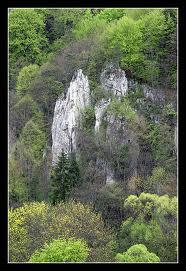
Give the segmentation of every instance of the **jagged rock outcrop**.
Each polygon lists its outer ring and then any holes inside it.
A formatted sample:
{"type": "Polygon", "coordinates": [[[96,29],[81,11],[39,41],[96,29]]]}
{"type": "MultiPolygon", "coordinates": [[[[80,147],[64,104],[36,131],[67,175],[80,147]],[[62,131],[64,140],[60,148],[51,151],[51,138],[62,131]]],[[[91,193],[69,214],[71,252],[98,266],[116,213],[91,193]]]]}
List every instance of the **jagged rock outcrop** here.
{"type": "Polygon", "coordinates": [[[165,98],[165,96],[162,90],[150,87],[150,86],[143,84],[141,86],[145,97],[155,103],[158,102],[164,102],[165,98]]]}
{"type": "Polygon", "coordinates": [[[96,121],[95,122],[95,132],[98,132],[99,131],[99,127],[100,127],[103,115],[105,110],[109,104],[110,102],[110,98],[108,101],[103,99],[95,106],[95,117],[96,121]]]}
{"type": "MultiPolygon", "coordinates": [[[[139,147],[136,140],[134,133],[128,129],[126,123],[118,119],[113,115],[106,117],[107,124],[106,135],[106,140],[109,145],[113,145],[113,139],[115,140],[114,145],[118,147],[126,144],[130,141],[136,152],[131,153],[131,162],[130,169],[131,175],[136,175],[137,165],[137,160],[139,151],[139,147]],[[118,136],[119,129],[121,134],[118,136]]],[[[110,92],[111,96],[113,95],[119,99],[127,94],[130,85],[130,88],[134,87],[137,84],[134,82],[129,83],[126,76],[125,72],[115,65],[111,65],[107,66],[102,73],[100,78],[101,84],[104,90],[110,92]]],[[[105,111],[111,100],[111,99],[106,100],[102,99],[95,107],[95,115],[96,119],[95,126],[95,133],[99,132],[99,128],[105,111]]],[[[108,160],[107,163],[101,163],[105,166],[104,171],[106,174],[105,178],[107,184],[113,183],[115,179],[115,174],[114,169],[110,166],[108,160]]]]}
{"type": "Polygon", "coordinates": [[[113,94],[120,97],[125,95],[127,93],[128,87],[128,81],[126,77],[125,71],[121,70],[117,65],[111,64],[107,66],[101,74],[100,80],[103,88],[104,88],[107,90],[111,90],[113,94]]]}
{"type": "MultiPolygon", "coordinates": [[[[52,128],[52,154],[53,158],[52,160],[53,166],[57,161],[62,150],[66,153],[76,151],[76,134],[81,112],[86,106],[90,105],[90,91],[88,79],[83,73],[80,68],[73,77],[69,87],[67,93],[60,96],[56,102],[54,113],[52,128]]],[[[100,77],[100,82],[104,90],[115,96],[119,99],[127,93],[128,89],[128,81],[125,72],[115,65],[110,65],[105,68],[100,77]]],[[[126,144],[130,139],[134,146],[136,143],[133,134],[125,127],[121,121],[111,117],[107,118],[108,126],[106,132],[106,140],[110,143],[113,137],[117,137],[117,130],[122,128],[122,136],[117,139],[118,147],[121,144],[126,144]]],[[[96,119],[95,124],[95,133],[99,132],[99,130],[103,115],[111,100],[110,98],[108,99],[103,99],[95,105],[95,115],[96,119]]],[[[114,171],[111,167],[108,161],[103,161],[105,176],[106,183],[113,183],[114,179],[114,171]]],[[[134,157],[134,163],[136,160],[134,157]]]]}
{"type": "Polygon", "coordinates": [[[57,161],[58,157],[62,151],[62,150],[66,153],[71,152],[76,150],[76,130],[81,112],[84,108],[90,104],[90,91],[88,79],[83,73],[80,68],[73,77],[67,92],[66,95],[62,94],[57,101],[55,106],[54,113],[52,128],[52,156],[53,154],[52,162],[54,165],[57,161]]]}
{"type": "MultiPolygon", "coordinates": [[[[119,99],[127,94],[128,88],[128,81],[126,76],[125,71],[121,70],[117,65],[111,64],[105,68],[101,74],[100,79],[101,84],[103,89],[106,91],[110,91],[111,95],[115,95],[119,99]]],[[[95,115],[96,119],[95,126],[95,132],[99,131],[99,129],[101,122],[102,117],[105,110],[109,104],[111,100],[111,99],[106,100],[102,99],[95,107],[95,115]]]]}

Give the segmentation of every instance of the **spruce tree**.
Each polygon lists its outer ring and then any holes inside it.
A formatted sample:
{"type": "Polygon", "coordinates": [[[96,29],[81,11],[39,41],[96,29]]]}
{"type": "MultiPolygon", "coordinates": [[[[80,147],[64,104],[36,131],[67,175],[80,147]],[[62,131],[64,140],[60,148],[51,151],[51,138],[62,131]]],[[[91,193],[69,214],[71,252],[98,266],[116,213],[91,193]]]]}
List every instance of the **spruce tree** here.
{"type": "Polygon", "coordinates": [[[50,201],[51,201],[53,205],[61,201],[66,201],[69,197],[72,189],[80,180],[80,176],[79,169],[74,156],[72,154],[69,158],[64,152],[62,152],[57,164],[53,170],[52,169],[51,178],[51,186],[50,201]]]}

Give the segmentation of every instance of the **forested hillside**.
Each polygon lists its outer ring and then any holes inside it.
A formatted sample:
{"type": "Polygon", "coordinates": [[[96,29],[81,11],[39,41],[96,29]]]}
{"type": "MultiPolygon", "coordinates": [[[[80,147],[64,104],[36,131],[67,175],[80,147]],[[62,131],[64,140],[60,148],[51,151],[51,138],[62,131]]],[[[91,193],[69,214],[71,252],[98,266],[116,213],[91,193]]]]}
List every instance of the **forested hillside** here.
{"type": "Polygon", "coordinates": [[[9,262],[173,262],[177,262],[178,247],[177,242],[177,9],[76,8],[68,9],[42,8],[9,9],[9,262]]]}

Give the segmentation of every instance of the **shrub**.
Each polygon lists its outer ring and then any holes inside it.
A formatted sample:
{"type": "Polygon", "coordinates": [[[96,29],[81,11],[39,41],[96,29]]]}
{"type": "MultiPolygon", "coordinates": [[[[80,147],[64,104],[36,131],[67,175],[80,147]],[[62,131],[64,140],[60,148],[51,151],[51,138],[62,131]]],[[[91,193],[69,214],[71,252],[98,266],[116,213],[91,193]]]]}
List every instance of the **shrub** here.
{"type": "Polygon", "coordinates": [[[107,110],[108,114],[113,114],[118,118],[122,119],[123,118],[127,120],[129,122],[134,122],[136,119],[136,114],[134,110],[132,108],[130,104],[128,99],[126,98],[125,97],[122,101],[118,101],[115,97],[109,105],[107,110]]]}
{"type": "Polygon", "coordinates": [[[89,106],[90,107],[86,107],[82,113],[82,125],[84,129],[88,132],[88,131],[92,131],[93,127],[94,129],[95,121],[95,113],[94,108],[89,106]]]}
{"type": "Polygon", "coordinates": [[[66,240],[60,239],[52,241],[49,245],[45,244],[44,248],[35,251],[33,255],[31,257],[29,261],[30,262],[83,262],[87,259],[88,255],[88,248],[85,241],[81,240],[68,239],[66,240]]]}

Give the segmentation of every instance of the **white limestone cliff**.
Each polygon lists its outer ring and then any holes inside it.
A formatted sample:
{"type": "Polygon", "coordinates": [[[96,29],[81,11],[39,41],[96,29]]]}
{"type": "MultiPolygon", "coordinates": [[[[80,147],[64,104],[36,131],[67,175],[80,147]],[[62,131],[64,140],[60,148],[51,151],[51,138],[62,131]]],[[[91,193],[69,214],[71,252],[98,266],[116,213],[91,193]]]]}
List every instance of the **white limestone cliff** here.
{"type": "Polygon", "coordinates": [[[76,150],[76,129],[78,125],[78,121],[81,112],[85,107],[89,105],[90,101],[90,91],[88,79],[83,73],[80,68],[73,77],[69,87],[67,93],[58,98],[55,106],[54,113],[52,128],[52,156],[53,154],[52,163],[54,164],[56,163],[60,154],[62,150],[66,153],[76,150]]]}

